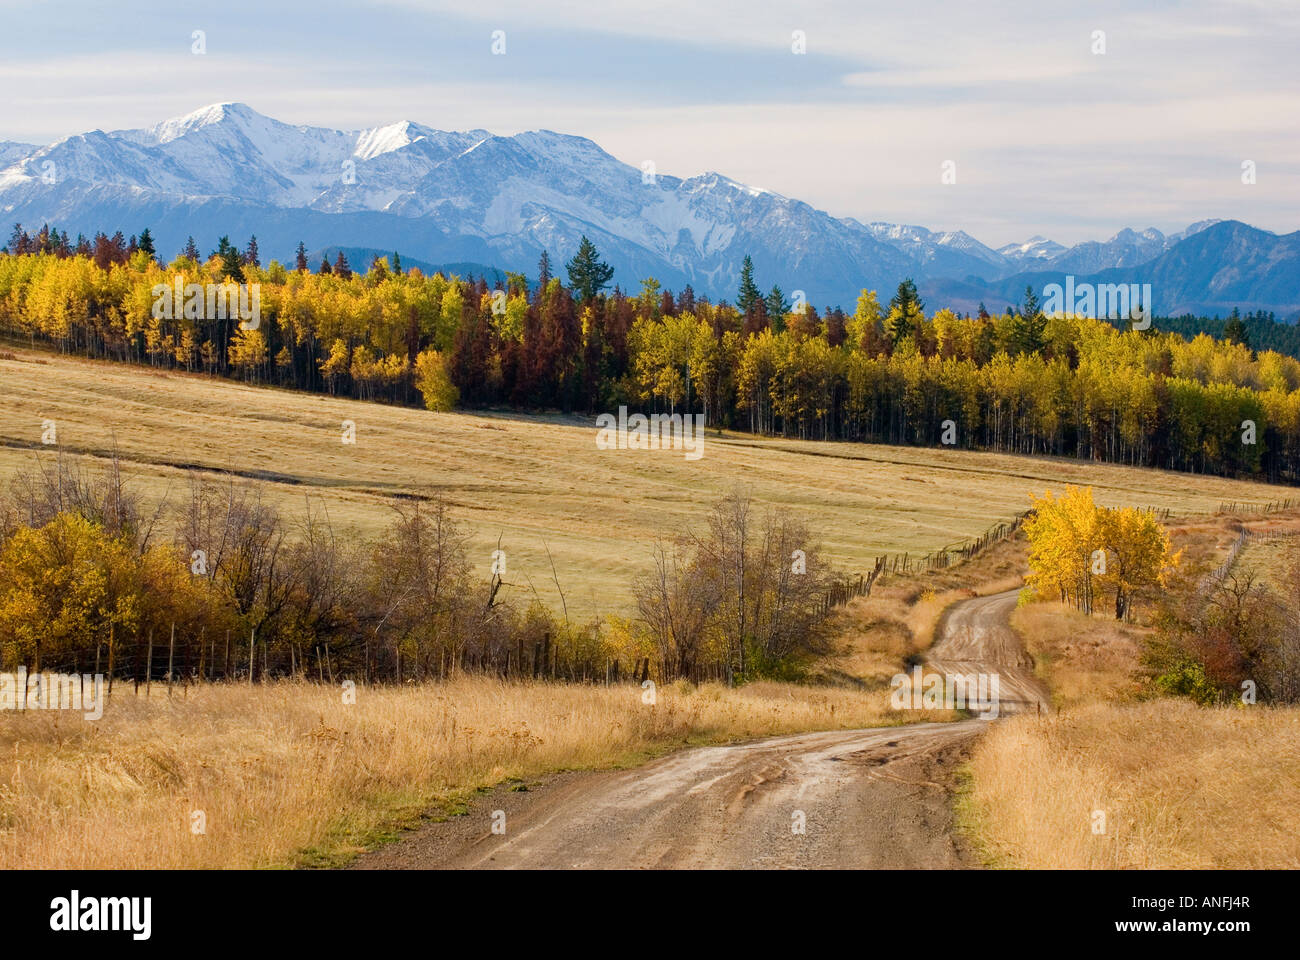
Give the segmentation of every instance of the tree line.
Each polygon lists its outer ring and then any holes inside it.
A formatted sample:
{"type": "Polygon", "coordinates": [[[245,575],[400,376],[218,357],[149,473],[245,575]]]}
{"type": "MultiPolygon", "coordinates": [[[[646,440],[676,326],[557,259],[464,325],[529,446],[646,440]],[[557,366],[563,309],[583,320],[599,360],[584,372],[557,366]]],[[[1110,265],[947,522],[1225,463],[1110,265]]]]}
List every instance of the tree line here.
{"type": "Polygon", "coordinates": [[[241,251],[224,236],[206,258],[191,240],[178,258],[162,264],[147,230],[130,239],[100,235],[84,243],[45,228],[32,237],[18,226],[0,263],[0,330],[68,352],[433,409],[502,407],[599,413],[624,405],[647,412],[703,413],[712,426],[792,437],[932,445],[1062,456],[1288,482],[1300,481],[1300,361],[1273,350],[1253,350],[1248,341],[1265,317],[1230,318],[1224,339],[1160,330],[1122,330],[1103,320],[1043,314],[1031,289],[1019,310],[998,315],[927,311],[910,279],[886,302],[864,289],[852,312],[791,301],[777,285],[763,295],[746,257],[734,305],[697,296],[689,286],[675,294],[648,277],[634,293],[610,286],[614,274],[586,237],[559,279],[544,253],[535,279],[511,272],[497,289],[485,280],[403,271],[399,257],[376,259],[365,272],[353,271],[343,254],[312,269],[301,243],[293,266],[261,262],[255,237],[241,251]],[[153,291],[180,278],[184,284],[257,283],[261,317],[255,326],[229,316],[155,316],[153,291]]]}
{"type": "Polygon", "coordinates": [[[125,481],[116,463],[91,472],[60,456],[39,458],[0,494],[0,669],[89,673],[146,683],[169,679],[242,681],[295,677],[328,682],[415,682],[446,678],[466,671],[510,677],[596,682],[641,678],[738,681],[791,674],[801,656],[818,648],[825,634],[825,596],[834,578],[805,527],[785,511],[760,511],[741,490],[718,502],[700,533],[653,548],[645,575],[634,584],[635,616],[579,623],[520,592],[496,570],[470,563],[467,531],[441,498],[413,496],[393,503],[392,521],[382,535],[369,541],[334,526],[324,506],[309,500],[300,516],[287,519],[262,497],[262,485],[229,478],[194,477],[182,497],[150,507],[125,481]]]}

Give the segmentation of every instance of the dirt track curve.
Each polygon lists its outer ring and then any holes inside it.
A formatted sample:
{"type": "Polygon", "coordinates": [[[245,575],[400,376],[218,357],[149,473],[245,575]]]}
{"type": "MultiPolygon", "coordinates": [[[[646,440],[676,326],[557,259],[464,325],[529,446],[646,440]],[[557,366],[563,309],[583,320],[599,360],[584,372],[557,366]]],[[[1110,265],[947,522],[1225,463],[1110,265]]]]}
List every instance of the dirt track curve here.
{"type": "Polygon", "coordinates": [[[978,597],[955,604],[947,610],[937,629],[939,636],[929,652],[927,665],[948,675],[997,674],[999,686],[999,711],[1001,715],[1050,712],[1051,698],[1047,687],[1034,673],[1034,663],[1010,625],[1009,618],[1016,605],[1019,591],[1014,590],[983,597],[978,597]]]}
{"type": "MultiPolygon", "coordinates": [[[[952,830],[951,798],[952,772],[988,721],[977,720],[795,735],[733,745],[689,749],[630,770],[563,774],[523,793],[500,788],[474,805],[468,815],[425,827],[404,840],[359,858],[356,868],[953,868],[973,864],[952,830]],[[504,813],[505,833],[492,832],[495,811],[504,813]]],[[[965,673],[996,672],[1003,677],[1002,696],[1014,700],[1002,713],[1038,708],[1048,697],[1006,619],[1015,603],[1015,592],[960,602],[943,619],[932,665],[965,673]]]]}

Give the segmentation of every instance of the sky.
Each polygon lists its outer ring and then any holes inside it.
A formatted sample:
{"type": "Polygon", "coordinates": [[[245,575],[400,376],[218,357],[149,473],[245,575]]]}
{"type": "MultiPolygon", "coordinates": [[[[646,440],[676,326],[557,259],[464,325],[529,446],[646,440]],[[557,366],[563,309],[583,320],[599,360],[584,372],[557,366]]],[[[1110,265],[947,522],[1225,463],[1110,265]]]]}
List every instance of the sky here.
{"type": "Polygon", "coordinates": [[[1067,244],[1152,226],[1168,233],[1205,218],[1239,219],[1282,234],[1300,228],[1300,4],[1294,0],[999,1],[809,2],[658,0],[592,2],[523,0],[209,3],[65,0],[0,0],[0,139],[42,143],[89,130],[144,127],[215,102],[240,101],[283,122],[352,129],[411,119],[441,129],[485,129],[504,135],[539,127],[588,137],[628,164],[653,161],[658,173],[686,177],[712,171],[807,202],[834,215],[964,230],[992,247],[1040,235],[1067,244]],[[494,31],[504,32],[504,54],[493,54],[494,31]],[[1255,183],[1242,183],[1246,161],[1253,163],[1255,183]],[[205,51],[195,53],[194,31],[202,31],[205,51]]]}

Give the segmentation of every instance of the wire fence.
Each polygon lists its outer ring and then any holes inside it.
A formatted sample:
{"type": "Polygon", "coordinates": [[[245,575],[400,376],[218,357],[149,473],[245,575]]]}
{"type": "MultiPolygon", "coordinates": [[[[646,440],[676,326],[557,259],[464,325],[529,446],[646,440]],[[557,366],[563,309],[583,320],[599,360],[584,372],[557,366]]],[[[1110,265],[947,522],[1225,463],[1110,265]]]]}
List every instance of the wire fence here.
{"type": "Polygon", "coordinates": [[[941,548],[931,553],[916,557],[908,553],[878,556],[870,573],[832,584],[826,595],[822,611],[827,614],[833,607],[844,605],[857,597],[869,595],[874,584],[883,574],[919,573],[948,568],[970,560],[992,546],[1012,538],[1016,535],[1029,515],[1028,510],[1007,521],[997,523],[980,536],[941,548]]]}

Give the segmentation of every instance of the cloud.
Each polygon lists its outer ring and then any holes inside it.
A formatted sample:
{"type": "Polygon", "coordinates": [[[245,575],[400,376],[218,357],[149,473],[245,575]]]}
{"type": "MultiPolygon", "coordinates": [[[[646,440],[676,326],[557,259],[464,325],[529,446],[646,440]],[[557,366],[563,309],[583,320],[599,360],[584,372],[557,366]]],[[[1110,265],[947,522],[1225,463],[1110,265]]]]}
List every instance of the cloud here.
{"type": "Polygon", "coordinates": [[[1205,216],[1237,217],[1286,233],[1300,220],[1300,137],[1292,122],[1300,96],[1293,55],[1300,39],[1300,7],[1266,0],[1048,3],[1013,0],[995,5],[938,2],[744,2],[593,5],[585,2],[394,0],[365,4],[269,4],[230,0],[219,11],[153,3],[134,5],[130,17],[98,4],[8,4],[0,50],[0,138],[44,142],[83,130],[146,126],[214,101],[239,100],[286,122],[357,129],[406,118],[444,129],[486,128],[503,134],[542,127],[588,136],[630,164],[653,158],[662,173],[685,176],[714,170],[812,203],[837,215],[962,229],[993,245],[1041,233],[1065,243],[1104,236],[1128,225],[1176,229],[1205,216]],[[1242,158],[1258,162],[1259,183],[1244,190],[1237,175],[1242,158]],[[939,184],[938,165],[949,158],[959,166],[956,186],[939,184]],[[190,32],[208,29],[208,55],[190,55],[190,32]],[[490,55],[491,30],[507,30],[508,55],[490,55]],[[789,36],[795,28],[806,32],[808,54],[792,55],[789,36]],[[1106,55],[1091,53],[1093,30],[1106,31],[1106,55]]]}

